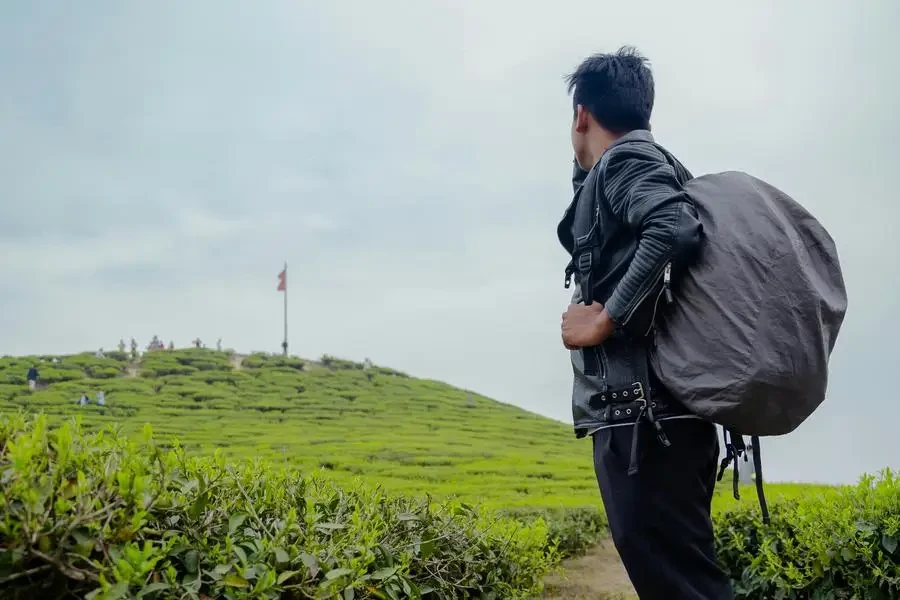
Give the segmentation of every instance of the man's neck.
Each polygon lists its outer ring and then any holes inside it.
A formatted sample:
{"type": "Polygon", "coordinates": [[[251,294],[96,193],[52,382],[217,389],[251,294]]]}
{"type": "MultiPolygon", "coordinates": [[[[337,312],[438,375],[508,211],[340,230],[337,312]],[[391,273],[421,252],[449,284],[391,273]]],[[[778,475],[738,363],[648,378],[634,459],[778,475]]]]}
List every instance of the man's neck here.
{"type": "Polygon", "coordinates": [[[612,134],[601,129],[597,134],[589,140],[588,147],[591,154],[591,166],[593,167],[599,162],[603,155],[613,143],[622,136],[612,134]]]}

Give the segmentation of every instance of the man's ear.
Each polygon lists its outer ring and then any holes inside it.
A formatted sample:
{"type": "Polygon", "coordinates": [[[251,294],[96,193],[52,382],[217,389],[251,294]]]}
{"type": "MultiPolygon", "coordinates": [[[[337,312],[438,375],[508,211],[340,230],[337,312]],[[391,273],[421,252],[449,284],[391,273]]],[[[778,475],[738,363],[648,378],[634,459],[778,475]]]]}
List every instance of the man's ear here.
{"type": "Polygon", "coordinates": [[[575,125],[575,131],[584,134],[588,130],[590,115],[583,105],[579,104],[576,106],[575,125]]]}

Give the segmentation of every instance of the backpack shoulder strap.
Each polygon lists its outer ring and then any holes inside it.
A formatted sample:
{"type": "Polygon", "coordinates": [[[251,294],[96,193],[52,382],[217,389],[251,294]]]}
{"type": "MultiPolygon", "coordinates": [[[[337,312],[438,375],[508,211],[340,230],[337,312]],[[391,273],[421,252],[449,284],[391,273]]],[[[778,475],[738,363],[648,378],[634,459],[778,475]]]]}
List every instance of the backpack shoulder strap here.
{"type": "MultiPolygon", "coordinates": [[[[597,236],[599,225],[599,199],[591,197],[589,201],[594,203],[592,214],[592,223],[587,233],[574,238],[574,246],[572,252],[572,257],[566,267],[564,285],[567,290],[570,286],[573,274],[580,288],[582,299],[585,305],[591,305],[593,301],[593,279],[594,257],[595,250],[598,245],[597,236]]],[[[593,196],[593,189],[597,186],[597,181],[602,164],[598,164],[585,175],[576,188],[576,204],[589,199],[584,196],[585,192],[593,196]]]]}

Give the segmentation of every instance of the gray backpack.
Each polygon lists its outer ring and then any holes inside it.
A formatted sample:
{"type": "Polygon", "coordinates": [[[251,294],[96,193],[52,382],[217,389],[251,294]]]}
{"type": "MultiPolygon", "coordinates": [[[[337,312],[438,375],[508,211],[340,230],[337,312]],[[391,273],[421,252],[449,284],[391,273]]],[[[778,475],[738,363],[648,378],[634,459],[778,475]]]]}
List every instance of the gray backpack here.
{"type": "Polygon", "coordinates": [[[695,203],[703,227],[704,241],[698,260],[678,276],[674,299],[656,326],[656,350],[650,357],[659,380],[692,412],[748,436],[786,435],[800,425],[824,400],[828,376],[828,362],[847,308],[847,296],[834,242],[820,223],[803,207],[773,186],[741,172],[728,172],[697,177],[683,187],[695,203]]]}
{"type": "Polygon", "coordinates": [[[807,210],[780,190],[743,172],[727,172],[702,176],[689,181],[683,188],[696,204],[705,237],[698,259],[676,276],[665,296],[673,299],[663,309],[655,327],[655,348],[649,359],[658,379],[688,410],[726,428],[726,455],[719,478],[729,462],[734,459],[735,491],[737,495],[737,464],[745,449],[742,436],[750,435],[759,492],[762,488],[758,437],[790,433],[809,417],[825,398],[828,376],[828,362],[847,308],[847,296],[835,244],[825,229],[807,210]]]}

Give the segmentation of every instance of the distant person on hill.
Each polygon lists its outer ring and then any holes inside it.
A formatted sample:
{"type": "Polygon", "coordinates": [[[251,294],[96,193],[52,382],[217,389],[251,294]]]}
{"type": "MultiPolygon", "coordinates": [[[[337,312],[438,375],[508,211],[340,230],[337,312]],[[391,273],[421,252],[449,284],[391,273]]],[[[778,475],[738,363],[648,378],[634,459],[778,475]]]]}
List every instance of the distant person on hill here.
{"type": "Polygon", "coordinates": [[[30,390],[35,390],[37,381],[39,375],[36,366],[33,365],[28,369],[26,379],[30,390]]]}
{"type": "Polygon", "coordinates": [[[683,264],[699,246],[701,227],[695,206],[681,188],[693,176],[681,163],[661,152],[649,130],[654,99],[654,80],[646,60],[633,49],[623,48],[613,54],[595,54],[582,62],[568,80],[573,99],[572,142],[575,154],[573,185],[575,195],[556,231],[560,241],[573,258],[566,270],[566,285],[577,274],[574,295],[561,323],[562,342],[571,352],[574,375],[573,402],[574,427],[577,437],[592,436],[595,471],[613,539],[640,600],[728,600],[734,597],[728,577],[717,564],[710,513],[719,451],[716,426],[691,414],[659,384],[648,362],[652,337],[647,335],[672,264],[683,264]]]}
{"type": "Polygon", "coordinates": [[[98,391],[96,397],[96,401],[98,406],[105,406],[105,392],[101,390],[102,391],[98,391]]]}
{"type": "Polygon", "coordinates": [[[88,396],[86,392],[83,392],[77,402],[78,406],[83,406],[89,404],[89,400],[88,396]]]}

